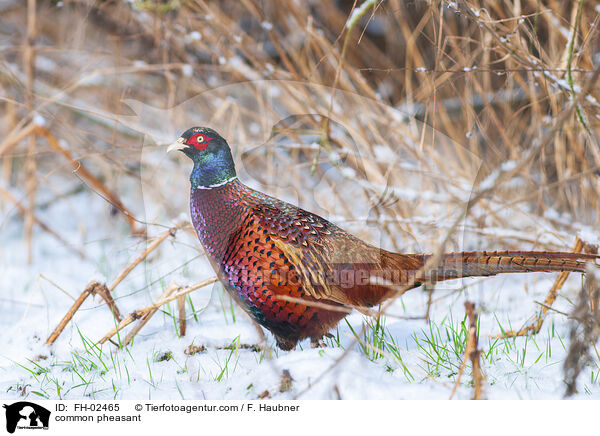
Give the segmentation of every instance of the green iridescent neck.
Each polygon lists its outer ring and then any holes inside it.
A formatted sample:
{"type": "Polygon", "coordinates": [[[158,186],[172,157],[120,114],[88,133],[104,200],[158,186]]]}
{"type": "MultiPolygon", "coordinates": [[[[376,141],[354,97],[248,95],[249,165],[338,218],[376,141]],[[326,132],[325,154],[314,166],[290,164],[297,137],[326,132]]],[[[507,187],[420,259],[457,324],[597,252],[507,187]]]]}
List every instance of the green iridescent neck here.
{"type": "Polygon", "coordinates": [[[190,175],[191,189],[212,189],[226,184],[236,178],[236,172],[232,156],[228,148],[218,150],[216,154],[211,154],[194,159],[194,167],[190,175]]]}

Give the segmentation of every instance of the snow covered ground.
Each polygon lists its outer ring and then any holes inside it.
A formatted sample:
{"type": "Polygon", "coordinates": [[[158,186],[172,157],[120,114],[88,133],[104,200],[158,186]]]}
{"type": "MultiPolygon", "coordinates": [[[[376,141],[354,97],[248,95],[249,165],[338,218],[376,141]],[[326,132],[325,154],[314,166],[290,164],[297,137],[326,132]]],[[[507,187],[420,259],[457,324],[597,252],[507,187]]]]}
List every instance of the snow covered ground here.
{"type": "MultiPolygon", "coordinates": [[[[431,323],[386,316],[383,329],[367,329],[370,344],[381,344],[380,336],[373,337],[374,331],[383,335],[385,356],[354,342],[353,330],[359,334],[366,317],[355,313],[343,320],[326,348],[312,349],[306,341],[291,353],[276,349],[270,333],[266,334],[271,357],[257,346],[261,338],[247,316],[235,306],[217,283],[190,294],[195,314],[187,304],[188,331],[185,337],[179,337],[176,324],[177,307],[172,303],[156,314],[129,346],[122,350],[109,343],[98,347],[93,344],[115,326],[109,312],[99,297],[88,299],[53,346],[43,345],[47,337],[89,281],[109,282],[146,247],[128,235],[123,218],[108,216],[106,202],[97,196],[82,191],[65,202],[52,202],[43,212],[44,219],[72,242],[85,240],[86,261],[44,232],[36,231],[34,263],[28,267],[22,237],[22,223],[18,215],[4,213],[1,235],[0,262],[0,398],[101,399],[255,399],[260,397],[286,399],[446,399],[450,395],[464,351],[464,300],[472,300],[480,312],[480,342],[487,399],[561,399],[564,393],[563,363],[569,344],[569,322],[563,314],[551,313],[538,336],[513,339],[492,339],[501,330],[524,326],[554,281],[555,274],[529,274],[457,281],[440,286],[433,295],[431,323]],[[194,355],[186,351],[191,344],[199,347],[194,355]],[[291,383],[281,380],[285,370],[289,372],[291,383]],[[336,361],[349,347],[350,351],[340,362],[336,361]]],[[[180,231],[175,239],[168,240],[115,289],[115,300],[124,314],[152,303],[172,280],[182,285],[193,284],[213,275],[193,234],[180,231]]],[[[395,302],[389,313],[403,317],[422,316],[428,295],[418,288],[395,302]]],[[[579,376],[579,397],[600,399],[599,370],[596,360],[579,376]]],[[[569,312],[582,283],[581,274],[572,274],[555,305],[558,311],[569,312]]],[[[455,398],[468,399],[471,395],[471,371],[468,365],[455,398]]],[[[165,230],[149,228],[153,235],[165,230]]]]}

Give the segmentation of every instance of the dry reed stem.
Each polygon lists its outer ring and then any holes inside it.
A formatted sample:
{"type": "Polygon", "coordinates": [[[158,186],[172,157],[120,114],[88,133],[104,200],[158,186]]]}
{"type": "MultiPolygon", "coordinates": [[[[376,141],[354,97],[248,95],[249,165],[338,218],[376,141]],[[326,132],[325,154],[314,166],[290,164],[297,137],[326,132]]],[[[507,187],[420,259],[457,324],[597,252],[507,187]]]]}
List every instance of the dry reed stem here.
{"type": "Polygon", "coordinates": [[[100,285],[96,287],[95,292],[104,300],[111,311],[115,319],[120,322],[122,320],[122,316],[110,292],[107,288],[105,283],[100,285]]]}
{"type": "MultiPolygon", "coordinates": [[[[36,139],[35,135],[29,135],[25,168],[27,173],[26,190],[29,206],[25,211],[24,228],[24,232],[27,248],[28,258],[28,263],[31,264],[33,260],[33,232],[36,190],[37,186],[36,171],[36,139]]],[[[35,57],[36,19],[36,0],[27,0],[27,40],[25,45],[24,60],[24,67],[26,78],[26,106],[30,114],[33,112],[34,106],[35,57]]]]}
{"type": "MultiPolygon", "coordinates": [[[[529,334],[529,333],[538,334],[542,326],[546,316],[555,301],[559,291],[564,284],[570,273],[569,271],[560,272],[552,286],[548,292],[543,303],[540,311],[533,322],[525,327],[517,331],[507,331],[502,333],[494,337],[498,339],[522,336],[529,334]]],[[[577,236],[573,249],[573,253],[580,253],[584,246],[583,241],[577,236]]]]}
{"type": "Polygon", "coordinates": [[[185,296],[182,295],[177,298],[178,311],[179,323],[179,333],[180,337],[181,337],[185,336],[186,332],[186,326],[187,322],[186,321],[185,300],[185,296]]]}
{"type": "Polygon", "coordinates": [[[466,301],[464,305],[469,324],[467,340],[465,350],[459,371],[451,393],[449,399],[452,399],[456,392],[459,385],[466,366],[467,360],[471,360],[472,366],[473,388],[473,400],[480,400],[482,396],[482,382],[483,378],[480,365],[480,350],[478,350],[477,319],[477,316],[475,312],[475,306],[471,301],[466,301]]]}
{"type": "Polygon", "coordinates": [[[48,345],[52,345],[60,335],[66,326],[73,317],[76,312],[84,302],[88,296],[94,293],[97,287],[104,286],[95,281],[93,281],[87,285],[87,286],[61,320],[57,326],[47,339],[45,343],[48,345]]]}
{"type": "MultiPolygon", "coordinates": [[[[158,311],[159,307],[156,307],[146,312],[140,319],[138,323],[132,327],[132,328],[126,336],[120,346],[123,347],[129,345],[142,328],[144,327],[154,314],[158,311]]],[[[172,282],[166,288],[159,298],[159,301],[168,297],[180,288],[177,284],[172,282]]]]}
{"type": "Polygon", "coordinates": [[[475,310],[475,305],[471,302],[465,302],[465,307],[469,322],[468,342],[471,344],[469,348],[471,349],[469,355],[472,365],[473,389],[473,399],[478,400],[482,399],[483,376],[481,369],[480,356],[481,352],[478,348],[477,317],[475,310]]]}
{"type": "Polygon", "coordinates": [[[175,300],[180,296],[185,295],[198,289],[213,283],[218,280],[216,276],[180,290],[174,294],[172,294],[168,297],[160,299],[151,305],[133,312],[121,321],[117,327],[113,329],[97,342],[103,344],[115,335],[119,331],[136,320],[141,318],[144,314],[161,306],[171,301],[175,300]]]}
{"type": "MultiPolygon", "coordinates": [[[[9,183],[12,172],[13,164],[13,160],[11,156],[2,156],[2,153],[0,151],[0,159],[2,163],[0,170],[2,174],[2,178],[5,183],[9,183]]],[[[5,116],[7,131],[12,131],[17,123],[17,112],[16,105],[8,102],[5,104],[6,110],[6,118],[5,116]]],[[[4,204],[0,205],[0,210],[4,212],[4,204]]]]}
{"type": "Polygon", "coordinates": [[[109,202],[119,210],[125,217],[128,221],[131,229],[132,234],[140,234],[144,233],[136,226],[136,220],[134,216],[123,204],[116,194],[112,193],[100,180],[88,171],[82,163],[74,158],[71,153],[60,145],[59,142],[51,133],[47,128],[38,126],[36,130],[38,134],[43,135],[48,142],[53,148],[64,156],[72,165],[75,173],[79,174],[84,179],[95,189],[103,194],[109,202]]]}
{"type": "Polygon", "coordinates": [[[5,138],[0,145],[0,156],[6,153],[10,153],[11,148],[35,132],[39,125],[32,121],[28,123],[24,127],[5,138]]]}

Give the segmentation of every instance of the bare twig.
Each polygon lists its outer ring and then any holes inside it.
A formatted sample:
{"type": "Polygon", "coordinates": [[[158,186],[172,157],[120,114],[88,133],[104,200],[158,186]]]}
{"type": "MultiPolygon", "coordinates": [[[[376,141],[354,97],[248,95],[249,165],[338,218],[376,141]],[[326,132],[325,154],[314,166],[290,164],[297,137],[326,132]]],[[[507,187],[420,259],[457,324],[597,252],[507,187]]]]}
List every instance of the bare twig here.
{"type": "Polygon", "coordinates": [[[470,343],[470,351],[468,355],[471,361],[472,365],[473,391],[473,399],[478,400],[482,399],[482,394],[483,376],[481,370],[480,356],[481,352],[478,347],[477,316],[475,312],[475,305],[471,302],[465,302],[465,307],[469,321],[468,340],[470,343]]]}
{"type": "Polygon", "coordinates": [[[178,297],[177,302],[178,307],[179,327],[179,333],[181,337],[185,336],[186,332],[186,321],[185,300],[185,296],[182,295],[178,297]]]}
{"type": "Polygon", "coordinates": [[[21,129],[5,138],[0,144],[0,155],[7,153],[9,153],[12,148],[13,147],[24,139],[35,133],[38,126],[33,120],[27,124],[21,129]]]}
{"type": "Polygon", "coordinates": [[[108,290],[105,284],[100,284],[102,285],[96,287],[95,291],[106,303],[109,308],[113,314],[114,318],[118,321],[122,321],[122,316],[111,294],[108,290]]]}
{"type": "Polygon", "coordinates": [[[87,285],[87,286],[64,316],[55,329],[46,340],[46,344],[49,345],[53,344],[60,335],[66,326],[73,317],[76,312],[85,301],[89,295],[93,294],[98,286],[102,286],[99,282],[93,281],[87,285]]]}
{"type": "Polygon", "coordinates": [[[473,399],[478,400],[482,398],[482,384],[483,378],[480,365],[480,350],[478,350],[477,317],[475,310],[475,305],[471,302],[467,301],[464,303],[469,325],[467,339],[465,350],[459,371],[449,399],[452,399],[456,392],[459,385],[466,366],[467,360],[471,360],[472,367],[473,387],[473,399]]]}
{"type": "MultiPolygon", "coordinates": [[[[302,298],[298,298],[285,295],[280,295],[275,297],[277,300],[290,301],[288,302],[298,303],[306,306],[319,308],[334,312],[346,313],[350,313],[354,310],[356,310],[362,314],[367,316],[374,317],[380,316],[380,311],[364,306],[359,306],[347,304],[343,305],[336,304],[317,301],[313,301],[302,298]]],[[[385,313],[386,315],[392,318],[407,320],[411,320],[424,319],[423,316],[419,316],[411,317],[385,313]]]]}
{"type": "MultiPolygon", "coordinates": [[[[28,207],[25,212],[24,230],[28,253],[28,263],[31,263],[33,259],[33,232],[35,204],[35,196],[37,183],[36,176],[36,140],[35,135],[29,134],[28,141],[26,168],[27,176],[26,189],[28,200],[28,207]]],[[[35,75],[35,48],[34,48],[36,33],[36,0],[27,0],[27,39],[25,47],[24,60],[24,67],[26,78],[26,105],[29,112],[32,113],[34,106],[34,94],[33,94],[35,75]]]]}

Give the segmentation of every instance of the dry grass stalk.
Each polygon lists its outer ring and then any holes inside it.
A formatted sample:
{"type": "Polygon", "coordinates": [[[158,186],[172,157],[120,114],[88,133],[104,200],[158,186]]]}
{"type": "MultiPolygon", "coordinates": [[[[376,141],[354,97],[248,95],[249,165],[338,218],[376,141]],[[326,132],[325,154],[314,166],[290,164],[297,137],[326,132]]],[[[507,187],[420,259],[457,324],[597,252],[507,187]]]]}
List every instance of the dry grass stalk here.
{"type": "Polygon", "coordinates": [[[469,355],[472,365],[473,391],[473,400],[482,400],[483,376],[481,369],[480,356],[481,352],[478,348],[477,317],[474,304],[470,302],[465,302],[465,306],[469,322],[469,333],[468,341],[470,344],[470,351],[469,355]]]}
{"type": "MultiPolygon", "coordinates": [[[[18,122],[17,119],[18,116],[15,104],[7,103],[5,104],[6,110],[6,115],[5,119],[7,131],[12,131],[12,130],[18,122]]],[[[0,151],[0,159],[2,163],[0,171],[1,171],[4,183],[8,183],[11,177],[13,164],[13,160],[11,156],[2,156],[2,152],[0,151]]],[[[0,205],[2,212],[4,209],[3,205],[0,205]]]]}
{"type": "MultiPolygon", "coordinates": [[[[552,306],[555,301],[559,291],[564,284],[570,273],[566,271],[559,273],[559,274],[545,298],[540,311],[533,322],[525,327],[517,331],[506,331],[502,334],[496,336],[496,338],[504,338],[524,336],[530,333],[536,334],[540,331],[548,311],[552,309],[552,306]]],[[[577,236],[573,251],[575,253],[580,253],[584,247],[583,241],[577,236]]]]}
{"type": "Polygon", "coordinates": [[[107,290],[106,284],[102,284],[97,286],[95,290],[96,294],[97,294],[104,300],[111,311],[115,319],[120,322],[122,320],[122,316],[119,310],[117,305],[108,289],[107,290]]]}
{"type": "MultiPolygon", "coordinates": [[[[156,307],[146,312],[140,319],[138,323],[130,330],[123,341],[121,346],[126,346],[130,344],[138,333],[144,327],[154,314],[158,311],[159,307],[156,307]]],[[[174,283],[170,283],[166,288],[159,298],[159,301],[169,297],[171,295],[181,287],[174,283]]]]}
{"type": "Polygon", "coordinates": [[[60,153],[70,162],[73,167],[74,171],[78,174],[90,184],[92,188],[102,193],[108,201],[120,211],[121,211],[128,221],[133,234],[142,234],[143,232],[137,228],[135,217],[123,204],[116,194],[112,193],[100,180],[88,171],[82,163],[74,158],[70,152],[61,146],[59,142],[46,127],[37,127],[36,131],[41,135],[43,135],[48,142],[54,149],[60,153]]]}
{"type": "Polygon", "coordinates": [[[113,329],[97,342],[103,344],[115,335],[119,331],[136,320],[139,319],[147,313],[155,309],[157,309],[161,306],[180,297],[217,281],[217,277],[213,277],[196,284],[179,290],[175,293],[167,297],[159,299],[158,301],[144,308],[135,311],[130,314],[119,323],[117,327],[113,329]]]}
{"type": "Polygon", "coordinates": [[[182,295],[178,297],[177,302],[178,307],[179,327],[179,334],[181,337],[185,336],[186,332],[186,321],[185,300],[185,296],[182,295]]]}
{"type": "MultiPolygon", "coordinates": [[[[31,134],[28,137],[28,143],[26,163],[26,170],[27,176],[26,189],[28,200],[28,207],[25,212],[24,231],[28,255],[28,263],[31,264],[33,259],[33,232],[36,191],[37,184],[36,173],[36,136],[31,134]]],[[[35,59],[36,17],[36,0],[27,0],[27,40],[25,45],[24,62],[24,67],[26,78],[26,107],[30,114],[33,114],[34,104],[35,59]]]]}
{"type": "Polygon", "coordinates": [[[32,121],[16,132],[11,134],[4,139],[0,144],[0,156],[4,154],[8,154],[14,146],[35,132],[38,127],[36,123],[32,121]]]}
{"type": "Polygon", "coordinates": [[[47,339],[45,343],[49,345],[53,344],[60,335],[66,326],[73,317],[76,312],[81,306],[87,298],[95,292],[97,287],[102,286],[99,282],[93,281],[87,285],[87,286],[64,316],[55,329],[50,335],[47,339]]]}
{"type": "Polygon", "coordinates": [[[467,360],[471,361],[472,368],[473,390],[473,399],[478,400],[482,399],[482,394],[483,376],[481,371],[480,358],[481,351],[478,348],[477,317],[475,310],[475,305],[471,302],[467,301],[464,303],[469,326],[466,347],[458,374],[449,399],[452,399],[456,392],[459,385],[466,366],[467,360]]]}
{"type": "Polygon", "coordinates": [[[424,318],[426,322],[430,322],[430,315],[433,302],[433,293],[435,289],[435,284],[431,283],[425,283],[423,286],[423,291],[427,293],[427,301],[425,313],[424,318]]]}

